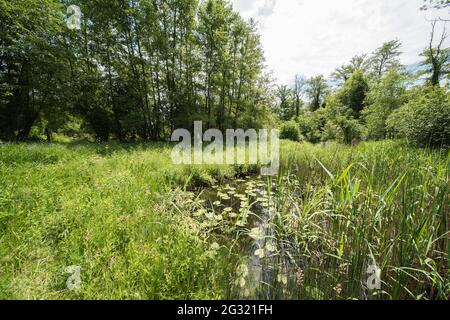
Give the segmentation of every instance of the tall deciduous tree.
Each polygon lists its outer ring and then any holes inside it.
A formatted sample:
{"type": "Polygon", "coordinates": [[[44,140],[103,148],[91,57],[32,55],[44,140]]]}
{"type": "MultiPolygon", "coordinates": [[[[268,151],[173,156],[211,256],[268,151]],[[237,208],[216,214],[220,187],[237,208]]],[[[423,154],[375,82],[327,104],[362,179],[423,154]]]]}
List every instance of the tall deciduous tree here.
{"type": "Polygon", "coordinates": [[[295,77],[293,91],[294,98],[295,112],[295,116],[298,118],[300,115],[300,111],[303,105],[303,101],[302,99],[305,93],[307,82],[306,78],[302,76],[297,74],[295,77]]]}
{"type": "Polygon", "coordinates": [[[371,85],[370,90],[367,94],[366,101],[367,106],[363,113],[364,120],[367,126],[369,138],[377,140],[384,139],[387,137],[387,120],[392,112],[400,108],[403,104],[407,102],[407,80],[405,75],[392,68],[385,76],[379,79],[371,85]]]}
{"type": "Polygon", "coordinates": [[[323,75],[318,75],[320,76],[313,77],[308,80],[307,85],[306,91],[310,102],[310,107],[311,111],[316,111],[324,105],[326,93],[327,93],[328,87],[327,83],[323,75]]]}
{"type": "Polygon", "coordinates": [[[334,80],[340,82],[338,83],[343,83],[347,81],[355,71],[360,70],[364,72],[368,71],[370,64],[370,60],[368,59],[366,53],[362,55],[357,55],[352,58],[348,64],[343,65],[335,70],[331,76],[334,80]]]}
{"type": "Polygon", "coordinates": [[[60,13],[61,7],[59,3],[51,0],[18,0],[13,2],[0,0],[0,38],[1,42],[0,59],[0,88],[1,92],[0,105],[0,139],[14,139],[23,140],[28,137],[33,126],[45,115],[52,115],[52,121],[56,123],[56,115],[65,116],[60,110],[65,103],[66,76],[61,38],[63,23],[60,13]]]}
{"type": "Polygon", "coordinates": [[[174,128],[191,128],[195,120],[203,120],[208,127],[257,126],[266,121],[271,104],[269,91],[270,81],[264,73],[264,58],[256,25],[253,21],[246,22],[235,12],[227,0],[208,0],[201,3],[197,0],[23,0],[12,1],[0,0],[1,49],[0,54],[0,122],[1,126],[0,139],[27,139],[33,126],[47,126],[46,132],[57,131],[64,127],[65,117],[79,121],[99,140],[114,138],[125,140],[166,138],[174,128]],[[80,29],[71,30],[64,24],[68,5],[78,5],[82,12],[80,29]]]}
{"type": "Polygon", "coordinates": [[[352,110],[356,118],[359,118],[361,112],[364,108],[365,104],[366,95],[369,89],[369,86],[362,71],[358,70],[348,79],[338,93],[338,96],[342,104],[352,110]]]}
{"type": "Polygon", "coordinates": [[[371,62],[372,70],[376,76],[380,77],[386,73],[390,68],[396,68],[400,66],[399,57],[401,55],[400,48],[402,44],[399,40],[393,40],[383,44],[381,47],[374,51],[371,58],[371,62]]]}
{"type": "Polygon", "coordinates": [[[443,48],[444,44],[447,37],[445,27],[436,46],[434,45],[436,32],[436,27],[437,21],[432,21],[432,30],[430,40],[428,47],[422,54],[426,59],[421,64],[427,67],[426,72],[430,75],[429,82],[434,86],[439,84],[442,78],[446,75],[450,73],[450,48],[443,48]]]}
{"type": "Polygon", "coordinates": [[[279,101],[278,112],[279,115],[282,120],[287,121],[291,119],[295,116],[295,109],[293,95],[293,90],[291,89],[286,85],[282,85],[277,87],[277,97],[279,101]]]}

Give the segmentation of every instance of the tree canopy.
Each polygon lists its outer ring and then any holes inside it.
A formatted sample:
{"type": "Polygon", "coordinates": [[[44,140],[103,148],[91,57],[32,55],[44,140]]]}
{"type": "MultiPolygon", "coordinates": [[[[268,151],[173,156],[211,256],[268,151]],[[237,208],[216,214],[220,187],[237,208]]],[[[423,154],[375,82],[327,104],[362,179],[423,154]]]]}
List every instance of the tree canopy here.
{"type": "Polygon", "coordinates": [[[165,138],[175,128],[191,128],[193,120],[203,120],[207,127],[238,127],[261,126],[267,118],[270,109],[268,89],[270,83],[263,70],[264,57],[256,24],[252,21],[246,22],[223,0],[210,0],[200,3],[196,0],[118,0],[81,0],[77,1],[53,0],[0,0],[1,30],[1,62],[0,139],[21,140],[29,138],[33,126],[48,131],[57,131],[76,124],[102,140],[113,138],[124,140],[165,138]],[[68,18],[66,11],[69,4],[79,5],[82,14],[80,30],[68,28],[65,23],[68,18]]]}
{"type": "MultiPolygon", "coordinates": [[[[334,71],[329,78],[322,75],[304,77],[299,69],[292,84],[275,84],[266,69],[259,31],[255,21],[243,19],[227,0],[13,0],[0,0],[0,140],[20,141],[32,138],[51,140],[54,135],[72,135],[82,139],[133,141],[138,140],[165,140],[177,128],[193,129],[193,121],[202,121],[206,129],[280,127],[292,139],[297,140],[301,137],[313,142],[333,140],[349,143],[365,139],[418,137],[404,128],[393,129],[393,116],[400,117],[402,110],[420,110],[436,101],[440,103],[436,110],[446,109],[450,68],[450,50],[446,46],[447,32],[438,33],[437,25],[445,22],[438,19],[432,22],[430,40],[425,44],[419,69],[407,72],[407,68],[400,64],[402,41],[395,39],[384,43],[371,53],[360,53],[334,71]],[[68,7],[79,6],[80,16],[68,7]],[[293,123],[297,123],[299,131],[298,138],[293,123]],[[413,92],[423,92],[423,98],[413,92]]],[[[449,1],[432,1],[425,1],[425,9],[449,8],[449,1]]],[[[450,125],[445,116],[433,128],[450,125]]],[[[430,140],[448,132],[440,129],[439,134],[429,133],[430,140]]],[[[398,126],[406,126],[405,122],[397,120],[398,126]]],[[[420,121],[414,128],[419,130],[420,121]]]]}

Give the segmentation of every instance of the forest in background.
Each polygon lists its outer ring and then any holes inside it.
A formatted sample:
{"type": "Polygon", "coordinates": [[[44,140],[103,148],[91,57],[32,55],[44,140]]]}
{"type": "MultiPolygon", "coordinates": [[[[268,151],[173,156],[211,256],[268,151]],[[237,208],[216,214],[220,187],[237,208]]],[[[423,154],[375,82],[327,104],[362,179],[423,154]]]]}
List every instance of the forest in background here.
{"type": "Polygon", "coordinates": [[[268,121],[270,108],[269,83],[263,72],[263,54],[255,22],[245,22],[224,0],[213,0],[200,3],[196,0],[117,1],[113,0],[84,1],[30,0],[9,1],[1,0],[0,4],[2,49],[1,62],[0,140],[26,140],[34,134],[33,127],[39,133],[46,132],[50,140],[50,132],[62,132],[67,134],[88,133],[103,141],[113,138],[123,141],[137,140],[156,140],[167,138],[174,128],[192,128],[194,120],[203,120],[207,127],[260,127],[268,121]],[[78,5],[82,11],[81,30],[71,30],[66,26],[65,11],[72,4],[78,5]]]}
{"type": "MultiPolygon", "coordinates": [[[[294,140],[306,140],[314,143],[332,140],[349,143],[370,139],[403,138],[420,145],[450,146],[449,69],[449,51],[446,31],[440,32],[438,26],[447,23],[441,18],[430,22],[431,37],[429,43],[425,43],[420,65],[408,69],[400,64],[401,40],[388,41],[371,54],[356,55],[349,63],[338,68],[329,78],[319,75],[309,79],[297,74],[294,84],[277,86],[264,64],[264,57],[257,25],[253,20],[244,21],[226,0],[209,0],[200,2],[196,0],[97,0],[93,1],[37,0],[0,0],[1,51],[0,58],[0,140],[19,141],[34,139],[51,141],[54,136],[96,140],[145,141],[167,140],[175,128],[191,129],[195,120],[202,121],[206,128],[243,128],[282,127],[282,137],[294,140]],[[73,3],[81,8],[81,29],[70,30],[67,25],[67,9],[73,3]]],[[[433,8],[449,9],[449,1],[426,1],[422,10],[433,8]]]]}

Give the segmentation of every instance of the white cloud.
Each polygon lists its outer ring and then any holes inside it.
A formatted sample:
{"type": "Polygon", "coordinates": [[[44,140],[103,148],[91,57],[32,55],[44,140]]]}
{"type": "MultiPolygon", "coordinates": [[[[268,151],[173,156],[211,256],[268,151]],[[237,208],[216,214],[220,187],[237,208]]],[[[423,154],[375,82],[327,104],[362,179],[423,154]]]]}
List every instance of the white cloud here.
{"type": "Polygon", "coordinates": [[[337,67],[351,59],[355,54],[370,53],[384,42],[395,39],[401,40],[403,44],[402,63],[407,64],[415,63],[420,60],[419,54],[428,43],[431,28],[429,22],[425,19],[436,15],[432,12],[424,12],[419,10],[423,0],[262,0],[232,0],[235,10],[239,11],[244,18],[253,18],[259,21],[268,68],[274,71],[274,75],[280,83],[290,83],[297,72],[310,76],[318,74],[328,75],[337,67]]]}

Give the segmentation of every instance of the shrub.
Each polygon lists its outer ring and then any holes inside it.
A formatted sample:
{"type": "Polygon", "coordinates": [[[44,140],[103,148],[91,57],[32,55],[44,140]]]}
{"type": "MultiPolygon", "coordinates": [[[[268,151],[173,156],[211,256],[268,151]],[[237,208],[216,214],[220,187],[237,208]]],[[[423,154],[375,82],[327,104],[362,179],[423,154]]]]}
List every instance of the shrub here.
{"type": "Polygon", "coordinates": [[[360,124],[358,120],[352,118],[348,118],[341,116],[334,120],[337,126],[341,129],[342,133],[342,137],[336,141],[341,142],[347,144],[353,144],[357,143],[366,139],[366,129],[360,124]]]}
{"type": "Polygon", "coordinates": [[[280,131],[280,138],[283,139],[295,141],[301,141],[302,139],[300,131],[298,126],[296,122],[294,121],[288,121],[283,124],[280,131]]]}
{"type": "Polygon", "coordinates": [[[389,132],[396,138],[405,138],[410,142],[419,146],[442,147],[450,147],[450,94],[448,85],[442,88],[437,86],[426,86],[414,92],[410,98],[409,102],[399,109],[394,112],[388,119],[387,123],[389,132]]]}
{"type": "Polygon", "coordinates": [[[307,114],[303,116],[299,117],[298,121],[301,135],[305,137],[308,142],[314,143],[318,143],[322,141],[323,130],[325,126],[327,119],[327,110],[324,108],[320,108],[314,112],[307,114]]]}
{"type": "Polygon", "coordinates": [[[322,139],[323,141],[332,140],[347,144],[353,144],[365,139],[366,135],[366,130],[359,120],[354,118],[354,110],[343,104],[337,96],[328,98],[327,105],[327,122],[323,130],[322,139]]]}

